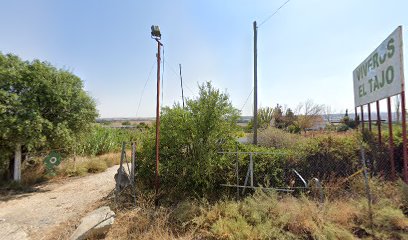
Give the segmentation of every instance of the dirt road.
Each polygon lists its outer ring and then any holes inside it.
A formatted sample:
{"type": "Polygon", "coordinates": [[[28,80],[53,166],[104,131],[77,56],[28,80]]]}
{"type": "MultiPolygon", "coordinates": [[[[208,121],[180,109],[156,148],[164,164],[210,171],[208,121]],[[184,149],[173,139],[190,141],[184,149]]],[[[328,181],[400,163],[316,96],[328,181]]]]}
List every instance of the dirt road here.
{"type": "Polygon", "coordinates": [[[94,203],[107,195],[114,187],[114,175],[118,167],[114,166],[101,173],[89,175],[81,178],[70,179],[55,183],[46,184],[40,187],[39,191],[27,194],[21,194],[8,201],[0,201],[0,239],[8,239],[5,235],[6,232],[15,231],[12,229],[18,229],[22,230],[32,239],[40,239],[47,236],[47,234],[60,224],[64,222],[77,217],[81,214],[94,203]]]}

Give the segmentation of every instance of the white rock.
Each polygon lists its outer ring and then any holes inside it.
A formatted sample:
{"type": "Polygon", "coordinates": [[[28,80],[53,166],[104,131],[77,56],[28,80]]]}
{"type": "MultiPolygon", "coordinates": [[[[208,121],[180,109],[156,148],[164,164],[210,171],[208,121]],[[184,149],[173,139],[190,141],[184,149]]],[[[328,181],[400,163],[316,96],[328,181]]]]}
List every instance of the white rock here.
{"type": "Polygon", "coordinates": [[[100,235],[106,233],[114,222],[115,213],[107,206],[104,206],[93,211],[83,218],[82,217],[81,223],[69,239],[74,240],[81,240],[85,239],[90,236],[95,235],[100,235]]]}

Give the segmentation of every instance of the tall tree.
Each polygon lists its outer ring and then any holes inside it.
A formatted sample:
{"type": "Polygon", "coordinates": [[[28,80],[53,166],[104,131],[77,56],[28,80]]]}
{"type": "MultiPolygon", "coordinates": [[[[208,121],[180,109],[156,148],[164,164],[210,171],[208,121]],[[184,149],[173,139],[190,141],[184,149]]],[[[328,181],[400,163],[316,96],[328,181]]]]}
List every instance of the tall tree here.
{"type": "Polygon", "coordinates": [[[317,104],[315,104],[312,100],[308,100],[304,102],[299,104],[297,108],[297,125],[301,128],[299,129],[303,130],[305,133],[308,128],[311,128],[322,121],[322,119],[321,115],[323,111],[323,105],[317,104]]]}
{"type": "Polygon", "coordinates": [[[57,69],[48,63],[35,60],[31,62],[23,61],[16,56],[11,54],[4,55],[0,53],[0,167],[4,170],[5,166],[10,165],[10,157],[15,151],[15,158],[14,163],[15,167],[14,180],[20,180],[19,166],[21,159],[21,148],[31,151],[41,148],[62,148],[70,147],[80,133],[85,131],[96,118],[97,114],[95,102],[83,89],[82,80],[73,74],[65,70],[57,69]]]}

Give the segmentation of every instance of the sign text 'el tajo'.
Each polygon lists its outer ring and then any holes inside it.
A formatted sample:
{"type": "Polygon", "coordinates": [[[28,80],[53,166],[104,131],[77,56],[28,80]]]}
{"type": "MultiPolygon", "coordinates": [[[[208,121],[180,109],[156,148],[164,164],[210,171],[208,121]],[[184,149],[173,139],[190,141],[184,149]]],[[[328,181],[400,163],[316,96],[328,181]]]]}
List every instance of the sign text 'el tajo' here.
{"type": "Polygon", "coordinates": [[[402,35],[402,27],[399,26],[378,46],[353,72],[354,91],[355,107],[356,107],[399,94],[403,91],[404,87],[403,64],[402,35]]]}

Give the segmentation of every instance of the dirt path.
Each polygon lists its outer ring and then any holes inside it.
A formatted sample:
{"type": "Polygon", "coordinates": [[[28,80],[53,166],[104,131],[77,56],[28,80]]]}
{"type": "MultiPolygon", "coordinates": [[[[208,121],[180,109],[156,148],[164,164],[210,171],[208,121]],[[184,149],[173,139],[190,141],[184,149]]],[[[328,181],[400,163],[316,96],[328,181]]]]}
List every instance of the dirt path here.
{"type": "Polygon", "coordinates": [[[106,196],[114,187],[114,175],[118,167],[114,166],[101,173],[89,175],[81,178],[71,179],[57,183],[52,183],[46,184],[40,187],[39,191],[27,194],[20,195],[8,201],[0,201],[0,239],[8,239],[3,237],[6,231],[4,226],[11,226],[15,229],[18,227],[28,234],[32,239],[40,239],[46,235],[61,223],[73,218],[77,217],[87,209],[92,204],[106,196]]]}

